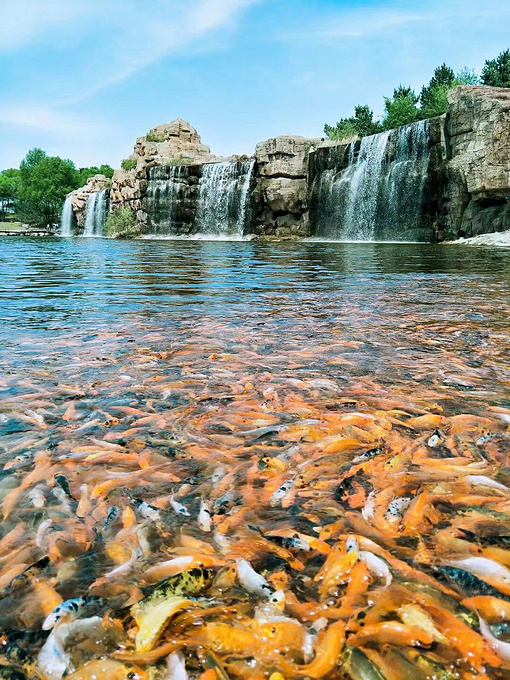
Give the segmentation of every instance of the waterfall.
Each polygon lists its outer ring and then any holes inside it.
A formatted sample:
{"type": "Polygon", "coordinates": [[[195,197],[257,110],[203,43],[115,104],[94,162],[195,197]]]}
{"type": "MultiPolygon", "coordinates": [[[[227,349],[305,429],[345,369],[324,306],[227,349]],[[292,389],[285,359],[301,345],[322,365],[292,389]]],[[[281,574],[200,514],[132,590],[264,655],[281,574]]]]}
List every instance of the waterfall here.
{"type": "Polygon", "coordinates": [[[190,210],[190,206],[193,188],[188,182],[192,176],[190,166],[178,165],[176,166],[154,166],[149,171],[149,178],[147,191],[146,208],[149,219],[149,234],[175,235],[188,233],[192,230],[193,214],[190,210]]]}
{"type": "Polygon", "coordinates": [[[64,237],[69,237],[73,235],[73,229],[75,218],[72,203],[72,196],[68,195],[65,200],[62,211],[61,218],[60,231],[60,235],[64,237]]]}
{"type": "Polygon", "coordinates": [[[423,222],[424,192],[430,156],[428,134],[426,121],[420,121],[397,129],[366,137],[359,142],[352,142],[347,146],[339,145],[321,148],[316,151],[312,162],[311,219],[313,235],[324,238],[360,241],[389,240],[430,240],[430,231],[423,222]]]}
{"type": "Polygon", "coordinates": [[[92,192],[87,198],[85,214],[84,236],[101,236],[103,232],[103,228],[106,216],[106,209],[108,189],[102,189],[104,190],[92,192]]]}
{"type": "Polygon", "coordinates": [[[234,236],[241,237],[245,234],[249,203],[250,185],[254,170],[255,163],[253,159],[245,162],[222,162],[202,165],[202,174],[199,184],[196,221],[199,233],[214,236],[234,236]]]}
{"type": "Polygon", "coordinates": [[[185,236],[192,235],[236,237],[244,236],[250,217],[251,190],[255,164],[254,159],[247,161],[231,161],[198,165],[156,166],[149,170],[147,193],[145,207],[148,217],[148,234],[174,236],[185,236]]]}

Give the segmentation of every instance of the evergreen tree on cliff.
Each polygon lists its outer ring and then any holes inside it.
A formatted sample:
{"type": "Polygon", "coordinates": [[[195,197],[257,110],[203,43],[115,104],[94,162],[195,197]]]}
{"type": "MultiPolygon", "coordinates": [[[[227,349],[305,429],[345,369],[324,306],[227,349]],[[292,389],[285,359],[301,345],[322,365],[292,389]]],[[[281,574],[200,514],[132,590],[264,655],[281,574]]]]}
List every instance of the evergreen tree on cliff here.
{"type": "Polygon", "coordinates": [[[456,83],[456,77],[454,71],[444,63],[435,69],[434,74],[428,84],[422,88],[420,96],[421,111],[423,119],[441,115],[449,110],[448,97],[448,92],[456,83]]]}
{"type": "Polygon", "coordinates": [[[501,53],[496,59],[486,61],[482,73],[482,82],[484,85],[496,87],[510,88],[510,48],[501,53]]]}
{"type": "Polygon", "coordinates": [[[412,88],[401,85],[393,91],[393,98],[385,98],[385,112],[383,120],[383,125],[385,129],[391,129],[414,122],[420,118],[420,113],[417,107],[418,99],[412,88]]]}
{"type": "Polygon", "coordinates": [[[325,125],[324,131],[329,138],[337,141],[348,140],[352,138],[361,137],[378,133],[383,129],[380,123],[374,119],[374,114],[368,105],[356,105],[354,116],[340,119],[335,126],[325,125]]]}

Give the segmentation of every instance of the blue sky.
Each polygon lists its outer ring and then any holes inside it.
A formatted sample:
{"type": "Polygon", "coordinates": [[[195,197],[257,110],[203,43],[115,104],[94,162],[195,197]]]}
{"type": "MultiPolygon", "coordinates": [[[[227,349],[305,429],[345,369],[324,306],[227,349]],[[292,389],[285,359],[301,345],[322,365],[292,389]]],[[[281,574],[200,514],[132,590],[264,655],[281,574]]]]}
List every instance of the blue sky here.
{"type": "Polygon", "coordinates": [[[458,71],[465,65],[480,71],[486,58],[491,58],[510,45],[510,2],[506,0],[378,0],[0,0],[0,168],[17,166],[28,149],[38,145],[51,154],[73,159],[78,166],[106,163],[118,167],[122,158],[130,155],[135,139],[157,124],[181,117],[191,122],[216,154],[252,153],[256,142],[280,134],[322,135],[323,125],[351,113],[355,103],[368,103],[380,115],[384,99],[400,82],[418,88],[429,79],[435,66],[445,61],[458,71]]]}

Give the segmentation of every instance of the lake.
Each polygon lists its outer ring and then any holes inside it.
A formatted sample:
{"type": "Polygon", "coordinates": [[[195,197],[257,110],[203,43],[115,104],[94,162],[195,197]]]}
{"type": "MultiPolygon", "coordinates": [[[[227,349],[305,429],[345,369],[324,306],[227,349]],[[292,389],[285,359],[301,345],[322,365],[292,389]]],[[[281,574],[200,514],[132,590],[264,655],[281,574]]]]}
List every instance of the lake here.
{"type": "MultiPolygon", "coordinates": [[[[59,677],[99,658],[142,677],[182,644],[192,677],[217,663],[231,677],[265,678],[277,671],[287,678],[315,673],[303,648],[317,621],[336,621],[327,634],[348,630],[342,659],[344,677],[391,677],[393,671],[426,679],[443,668],[453,678],[490,668],[489,677],[505,677],[500,661],[482,636],[476,612],[490,620],[490,603],[468,599],[510,596],[508,529],[510,386],[510,250],[415,244],[291,242],[287,243],[17,238],[0,238],[0,467],[0,500],[3,518],[0,542],[1,617],[13,644],[20,645],[48,677],[59,677]],[[150,627],[150,593],[155,584],[194,569],[189,601],[141,640],[142,620],[150,627]],[[57,604],[79,596],[83,612],[65,611],[72,626],[83,620],[81,634],[64,659],[54,656],[52,635],[40,629],[57,604]],[[461,642],[453,643],[440,634],[464,626],[461,642]],[[226,632],[245,635],[242,654],[226,632]],[[216,661],[204,660],[202,649],[213,651],[216,661]],[[265,595],[251,568],[265,581],[265,595]],[[500,567],[490,576],[488,560],[500,567]],[[265,603],[267,593],[284,594],[265,603]]],[[[31,677],[27,665],[9,658],[12,665],[31,677]]],[[[324,677],[339,677],[334,658],[324,677]]]]}

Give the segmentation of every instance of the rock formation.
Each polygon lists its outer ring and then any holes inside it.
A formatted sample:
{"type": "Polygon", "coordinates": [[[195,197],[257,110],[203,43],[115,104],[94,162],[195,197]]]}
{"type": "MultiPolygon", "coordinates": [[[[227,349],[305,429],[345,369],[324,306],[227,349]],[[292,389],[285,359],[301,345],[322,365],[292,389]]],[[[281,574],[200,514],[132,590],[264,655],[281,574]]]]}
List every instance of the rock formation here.
{"type": "Polygon", "coordinates": [[[147,224],[147,215],[144,202],[147,194],[148,180],[148,170],[155,166],[182,165],[197,165],[216,160],[215,156],[211,155],[209,147],[202,144],[200,135],[190,124],[180,118],[169,123],[160,125],[152,129],[144,136],[137,139],[134,147],[133,154],[123,162],[125,169],[116,170],[113,177],[110,199],[112,213],[120,206],[128,207],[134,212],[143,232],[147,224]]]}
{"type": "Polygon", "coordinates": [[[98,174],[89,178],[84,186],[74,191],[70,194],[74,213],[76,218],[78,229],[82,230],[85,224],[86,208],[87,200],[92,193],[104,190],[110,186],[111,180],[102,174],[98,174]]]}
{"type": "MultiPolygon", "coordinates": [[[[446,115],[349,144],[292,136],[277,137],[257,144],[254,157],[216,158],[203,143],[199,134],[190,124],[180,119],[154,128],[136,141],[133,153],[115,173],[111,184],[110,212],[126,206],[134,213],[141,232],[185,235],[200,232],[201,224],[208,220],[208,227],[229,215],[231,233],[243,225],[243,233],[274,237],[304,237],[316,234],[324,235],[324,220],[318,220],[318,213],[333,201],[334,210],[328,210],[330,226],[325,230],[334,232],[340,222],[345,227],[347,205],[360,225],[368,221],[392,226],[393,234],[387,227],[372,229],[373,238],[391,238],[394,234],[403,238],[441,241],[447,239],[510,229],[510,90],[475,86],[460,86],[450,93],[451,111],[446,115]],[[380,200],[385,190],[391,192],[392,201],[380,200]]],[[[93,192],[103,190],[109,181],[102,175],[88,180],[86,186],[71,195],[79,229],[84,226],[86,198],[93,192]]]]}
{"type": "Polygon", "coordinates": [[[314,140],[296,136],[282,136],[259,143],[256,147],[255,156],[258,170],[257,193],[255,201],[258,206],[255,233],[279,236],[287,235],[308,236],[308,221],[307,217],[308,201],[308,168],[309,152],[322,140],[314,140]]]}
{"type": "Polygon", "coordinates": [[[451,110],[447,117],[446,130],[447,147],[448,195],[444,211],[447,216],[447,237],[465,236],[469,237],[489,232],[495,232],[510,229],[510,89],[470,86],[462,86],[451,91],[449,95],[451,110]]]}

